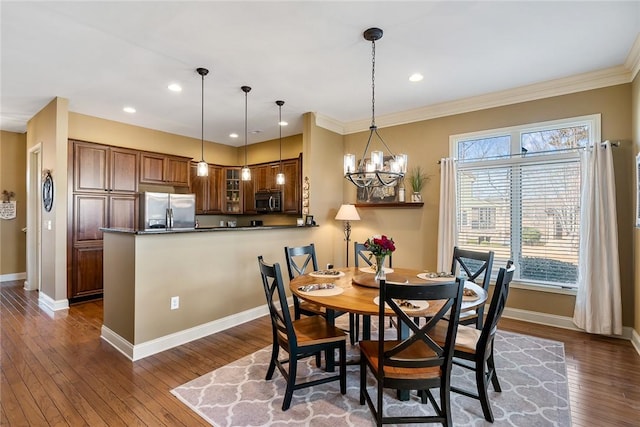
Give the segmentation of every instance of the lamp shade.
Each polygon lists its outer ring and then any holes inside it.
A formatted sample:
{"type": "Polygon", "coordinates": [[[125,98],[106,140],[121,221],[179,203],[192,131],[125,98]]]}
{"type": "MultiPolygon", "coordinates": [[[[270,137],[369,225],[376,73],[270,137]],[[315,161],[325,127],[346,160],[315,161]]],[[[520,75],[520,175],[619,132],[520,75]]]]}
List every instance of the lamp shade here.
{"type": "Polygon", "coordinates": [[[360,217],[357,211],[355,206],[351,204],[342,204],[335,218],[337,220],[351,221],[360,220],[360,217]]]}

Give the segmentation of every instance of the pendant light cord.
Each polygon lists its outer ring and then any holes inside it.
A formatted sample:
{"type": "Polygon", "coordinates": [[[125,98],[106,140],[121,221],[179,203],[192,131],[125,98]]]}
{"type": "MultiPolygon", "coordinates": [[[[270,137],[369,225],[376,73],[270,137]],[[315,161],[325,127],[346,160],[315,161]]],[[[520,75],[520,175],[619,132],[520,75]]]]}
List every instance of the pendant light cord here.
{"type": "Polygon", "coordinates": [[[282,105],[280,102],[279,107],[279,124],[278,122],[279,128],[279,136],[280,148],[279,146],[280,154],[280,163],[279,167],[281,173],[282,171],[282,124],[281,111],[282,105]]]}
{"type": "Polygon", "coordinates": [[[248,91],[245,91],[245,150],[244,148],[245,160],[244,165],[247,166],[247,150],[248,130],[247,126],[248,110],[247,103],[248,91]]]}
{"type": "Polygon", "coordinates": [[[372,73],[371,77],[372,85],[371,83],[372,91],[372,115],[371,128],[376,128],[375,119],[375,40],[372,40],[372,73]]]}
{"type": "Polygon", "coordinates": [[[204,154],[203,156],[204,148],[204,95],[204,74],[202,74],[202,78],[201,103],[201,161],[204,162],[204,154]]]}

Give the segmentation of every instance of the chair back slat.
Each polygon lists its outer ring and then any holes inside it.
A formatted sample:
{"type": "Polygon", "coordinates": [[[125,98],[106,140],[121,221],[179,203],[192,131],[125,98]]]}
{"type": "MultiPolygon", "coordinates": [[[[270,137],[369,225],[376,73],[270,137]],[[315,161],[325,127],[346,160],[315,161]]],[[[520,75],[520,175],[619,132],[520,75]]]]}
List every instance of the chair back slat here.
{"type": "Polygon", "coordinates": [[[509,292],[509,288],[515,272],[515,267],[511,261],[509,261],[506,268],[500,268],[488,312],[477,346],[490,346],[497,329],[497,325],[505,308],[509,292]]]}
{"type": "Polygon", "coordinates": [[[283,283],[280,266],[278,263],[271,265],[265,263],[262,256],[258,256],[259,267],[272,325],[272,329],[274,341],[285,342],[288,347],[297,345],[296,338],[293,327],[283,283]]]}
{"type": "MultiPolygon", "coordinates": [[[[361,262],[363,262],[368,266],[372,266],[375,260],[375,258],[369,249],[367,249],[364,243],[354,242],[354,251],[355,267],[359,267],[361,262]]],[[[388,267],[391,268],[392,266],[392,253],[386,257],[388,261],[388,267]]]]}
{"type": "Polygon", "coordinates": [[[286,247],[284,248],[289,278],[291,280],[299,275],[305,274],[307,272],[307,268],[311,267],[313,272],[318,270],[318,265],[314,243],[309,244],[309,245],[297,247],[286,247]]]}
{"type": "Polygon", "coordinates": [[[385,304],[393,310],[399,321],[404,323],[410,330],[409,336],[397,343],[391,348],[385,348],[384,339],[379,339],[379,352],[382,356],[379,360],[379,372],[383,372],[382,365],[407,368],[424,368],[440,366],[443,371],[450,372],[455,336],[457,329],[464,284],[464,279],[459,278],[452,282],[422,285],[418,284],[391,284],[381,280],[380,287],[380,300],[386,303],[380,303],[379,312],[379,330],[384,330],[385,304]],[[412,314],[405,311],[399,302],[404,300],[413,301],[425,301],[433,303],[437,301],[444,301],[444,306],[423,325],[416,324],[412,314]],[[446,340],[442,343],[438,343],[431,338],[430,334],[434,329],[438,321],[442,320],[447,312],[449,319],[446,340]]]}

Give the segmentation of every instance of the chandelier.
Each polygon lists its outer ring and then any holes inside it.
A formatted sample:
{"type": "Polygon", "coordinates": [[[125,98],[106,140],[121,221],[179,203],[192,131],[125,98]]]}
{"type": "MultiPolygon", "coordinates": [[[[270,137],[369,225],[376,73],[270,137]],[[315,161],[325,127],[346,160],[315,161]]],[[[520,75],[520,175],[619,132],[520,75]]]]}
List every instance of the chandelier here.
{"type": "Polygon", "coordinates": [[[394,154],[380,135],[375,122],[375,41],[382,38],[383,32],[380,28],[369,28],[363,33],[363,37],[372,43],[372,71],[371,76],[372,98],[372,117],[369,136],[362,157],[356,165],[356,158],[354,154],[344,154],[344,177],[359,188],[372,187],[393,186],[405,177],[407,166],[407,154],[394,154]],[[374,134],[390,154],[387,158],[383,151],[371,150],[370,158],[366,158],[374,134]]]}

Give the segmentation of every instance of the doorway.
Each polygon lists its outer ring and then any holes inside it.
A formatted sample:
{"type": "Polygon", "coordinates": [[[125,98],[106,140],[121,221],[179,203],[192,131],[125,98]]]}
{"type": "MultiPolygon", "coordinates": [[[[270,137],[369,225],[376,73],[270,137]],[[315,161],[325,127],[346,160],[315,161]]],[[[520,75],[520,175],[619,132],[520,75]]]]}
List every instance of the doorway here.
{"type": "Polygon", "coordinates": [[[24,285],[24,290],[41,290],[41,256],[42,240],[41,236],[42,216],[41,194],[42,184],[42,147],[40,143],[29,149],[28,155],[27,174],[27,265],[27,278],[24,285]]]}

